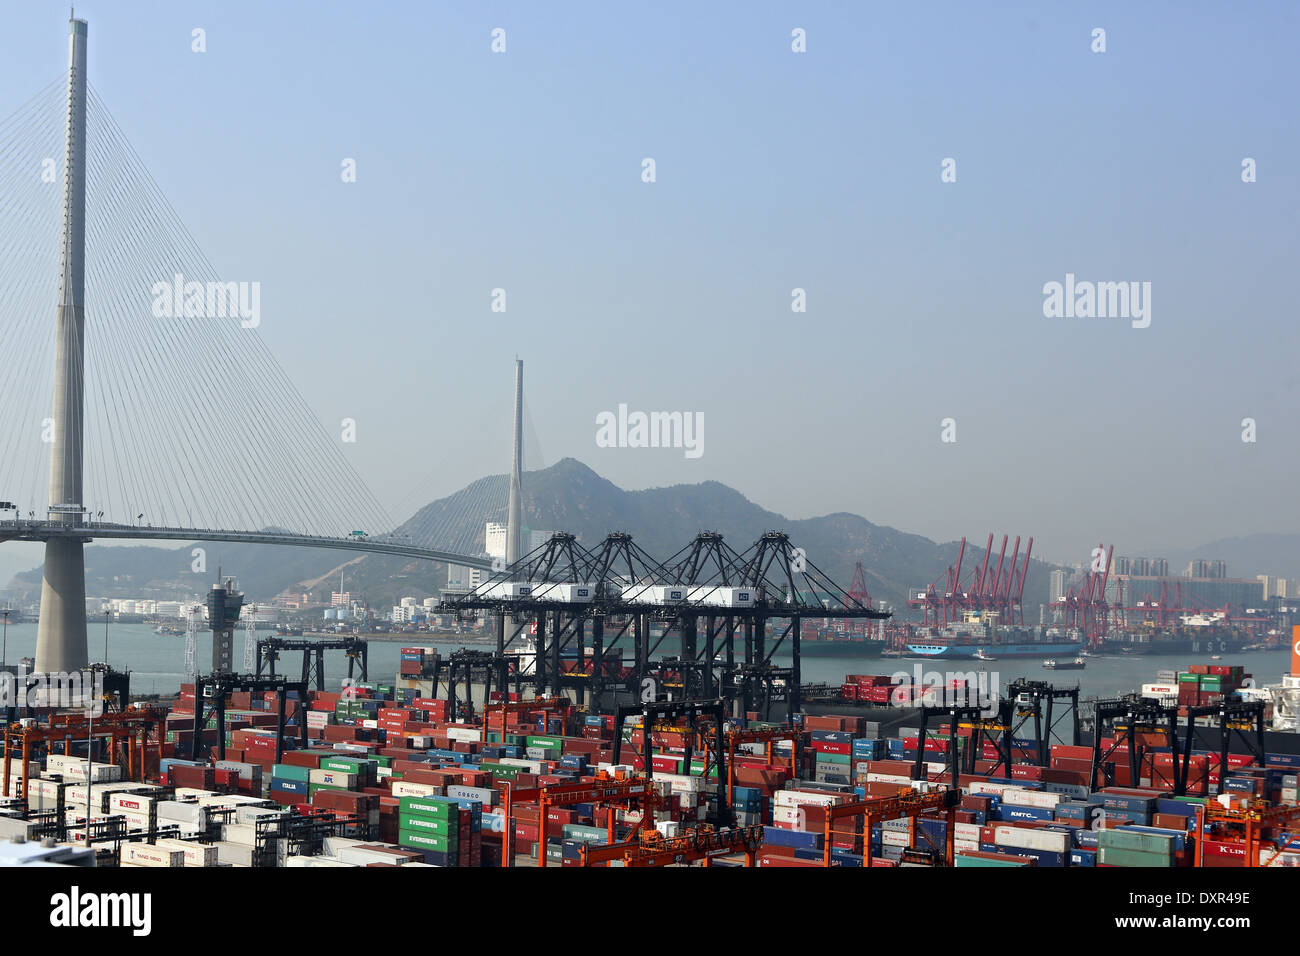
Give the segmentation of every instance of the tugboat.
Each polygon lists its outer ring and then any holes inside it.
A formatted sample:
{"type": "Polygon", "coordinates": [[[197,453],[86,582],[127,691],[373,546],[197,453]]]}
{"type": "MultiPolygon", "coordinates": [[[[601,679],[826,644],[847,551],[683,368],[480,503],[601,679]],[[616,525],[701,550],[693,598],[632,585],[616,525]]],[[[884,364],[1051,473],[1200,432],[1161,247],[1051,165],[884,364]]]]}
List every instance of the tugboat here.
{"type": "Polygon", "coordinates": [[[976,650],[972,656],[973,659],[986,662],[995,662],[997,658],[989,656],[982,647],[976,650]]]}
{"type": "Polygon", "coordinates": [[[1071,661],[1060,662],[1054,659],[1047,659],[1043,661],[1043,667],[1047,669],[1056,670],[1081,670],[1085,668],[1087,662],[1085,658],[1081,656],[1071,661]]]}

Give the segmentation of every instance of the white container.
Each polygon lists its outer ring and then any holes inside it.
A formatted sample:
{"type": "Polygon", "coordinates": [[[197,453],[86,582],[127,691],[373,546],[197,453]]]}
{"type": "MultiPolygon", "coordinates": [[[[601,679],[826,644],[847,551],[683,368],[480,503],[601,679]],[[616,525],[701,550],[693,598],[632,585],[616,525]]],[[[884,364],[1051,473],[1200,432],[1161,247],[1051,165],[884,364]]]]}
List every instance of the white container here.
{"type": "Polygon", "coordinates": [[[966,823],[954,823],[954,840],[973,841],[978,844],[980,837],[980,827],[978,824],[966,823]]]}
{"type": "Polygon", "coordinates": [[[183,851],[165,848],[145,843],[123,843],[121,847],[120,857],[123,863],[152,867],[181,867],[185,865],[183,851]]]}
{"type": "Polygon", "coordinates": [[[572,603],[590,603],[594,596],[594,586],[589,583],[532,582],[532,599],[572,603]]]}
{"type": "Polygon", "coordinates": [[[482,737],[482,732],[480,729],[461,727],[447,727],[444,731],[445,735],[451,740],[461,742],[479,742],[482,737]]]}
{"type": "Polygon", "coordinates": [[[643,604],[672,604],[684,602],[687,598],[687,587],[675,585],[671,586],[651,584],[638,584],[626,587],[622,591],[621,598],[624,603],[643,604]]]}
{"type": "Polygon", "coordinates": [[[1062,800],[1062,794],[1046,791],[1022,789],[1007,789],[1002,795],[1002,801],[1004,805],[1045,809],[1054,809],[1062,800]]]}
{"type": "Polygon", "coordinates": [[[213,844],[217,850],[219,863],[240,867],[248,867],[252,866],[255,849],[252,845],[239,844],[221,841],[213,844]]]}
{"type": "Polygon", "coordinates": [[[394,780],[391,784],[391,796],[399,797],[443,796],[443,788],[437,785],[418,782],[399,780],[394,780]]]}
{"type": "Polygon", "coordinates": [[[521,600],[532,599],[532,587],[530,583],[505,581],[507,582],[494,582],[479,592],[482,597],[495,600],[521,600]]]}
{"type": "Polygon", "coordinates": [[[324,785],[350,790],[356,790],[357,774],[343,771],[320,769],[310,769],[309,774],[309,784],[324,785]]]}
{"type": "Polygon", "coordinates": [[[176,800],[180,801],[213,796],[216,792],[199,788],[181,787],[177,787],[174,792],[176,800]]]}
{"type": "Polygon", "coordinates": [[[782,790],[776,792],[773,797],[774,806],[794,806],[805,805],[828,806],[837,805],[845,802],[844,795],[838,794],[793,790],[782,790]]]}
{"type": "Polygon", "coordinates": [[[147,815],[156,798],[152,796],[137,794],[112,794],[109,798],[108,804],[110,812],[133,813],[142,813],[147,815]]]}
{"type": "Polygon", "coordinates": [[[882,845],[886,846],[905,847],[910,846],[909,835],[905,832],[885,830],[881,833],[882,839],[882,845]]]}
{"type": "Polygon", "coordinates": [[[177,839],[166,838],[155,841],[155,845],[162,848],[182,852],[185,866],[198,867],[215,866],[218,861],[218,852],[215,846],[177,839]]]}
{"type": "Polygon", "coordinates": [[[338,867],[353,868],[356,864],[341,861],[333,858],[317,856],[313,857],[309,856],[292,855],[287,857],[284,866],[292,868],[315,868],[338,867]]]}
{"type": "Polygon", "coordinates": [[[486,807],[497,803],[500,792],[489,788],[479,788],[460,785],[447,785],[446,794],[448,798],[465,800],[478,801],[486,807]]]}
{"type": "Polygon", "coordinates": [[[1058,853],[1068,853],[1071,845],[1071,834],[1067,832],[1009,826],[997,826],[994,832],[996,845],[1058,853]]]}
{"type": "Polygon", "coordinates": [[[221,827],[221,834],[223,841],[251,846],[256,846],[256,827],[250,824],[226,824],[221,827]]]}
{"type": "Polygon", "coordinates": [[[166,823],[175,823],[187,832],[196,832],[202,830],[207,826],[208,814],[207,808],[193,803],[183,803],[175,801],[158,801],[156,807],[156,815],[160,826],[166,823]]]}
{"type": "Polygon", "coordinates": [[[701,604],[707,606],[731,607],[735,608],[750,607],[754,605],[755,593],[754,589],[745,587],[728,587],[707,585],[689,588],[687,599],[690,603],[701,604]]]}

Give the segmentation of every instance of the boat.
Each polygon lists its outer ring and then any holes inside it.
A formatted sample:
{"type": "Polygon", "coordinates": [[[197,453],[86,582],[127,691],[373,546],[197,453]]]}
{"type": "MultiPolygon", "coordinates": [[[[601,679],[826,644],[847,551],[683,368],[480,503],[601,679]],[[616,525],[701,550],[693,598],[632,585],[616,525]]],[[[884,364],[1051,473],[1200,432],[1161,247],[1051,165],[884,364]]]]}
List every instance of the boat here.
{"type": "Polygon", "coordinates": [[[997,658],[988,655],[985,651],[983,647],[979,647],[972,655],[972,659],[981,661],[992,662],[996,661],[997,658]]]}
{"type": "Polygon", "coordinates": [[[1087,661],[1083,656],[1079,656],[1070,661],[1059,661],[1055,659],[1047,659],[1043,661],[1043,667],[1052,670],[1081,670],[1085,668],[1087,661]]]}

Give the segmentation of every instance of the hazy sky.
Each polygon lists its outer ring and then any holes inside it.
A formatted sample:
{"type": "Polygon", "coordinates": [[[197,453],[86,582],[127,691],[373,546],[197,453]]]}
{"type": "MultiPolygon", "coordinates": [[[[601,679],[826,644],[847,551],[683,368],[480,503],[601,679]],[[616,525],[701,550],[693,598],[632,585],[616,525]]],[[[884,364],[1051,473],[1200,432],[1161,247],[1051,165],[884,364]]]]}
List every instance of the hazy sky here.
{"type": "MultiPolygon", "coordinates": [[[[547,462],[573,455],[624,488],[719,479],[766,507],[797,518],[843,510],[941,540],[990,532],[1035,535],[1035,554],[1073,563],[1101,539],[1127,553],[1261,531],[1296,531],[1298,335],[1294,304],[1300,211],[1296,4],[785,4],[88,2],[90,79],[205,251],[227,279],[262,282],[262,334],[332,434],[350,416],[359,436],[346,454],[396,518],[507,464],[513,357],[524,358],[529,409],[547,462]],[[703,413],[703,451],[596,447],[596,416],[623,403],[633,410],[703,413]],[[1150,327],[1121,318],[1045,318],[1045,282],[1150,282],[1150,327]],[[192,53],[192,29],[206,30],[206,53],[192,53]],[[490,310],[494,288],[506,289],[507,312],[490,310]],[[506,53],[492,53],[492,29],[505,29],[506,53]],[[792,312],[792,289],[805,289],[807,312],[792,312]],[[1257,441],[1241,441],[1245,417],[1256,419],[1257,441]],[[356,159],[357,182],[342,182],[344,159],[356,159]],[[954,418],[956,442],[941,441],[942,419],[954,418]],[[806,31],[806,53],[791,51],[793,29],[806,31]],[[944,159],[955,159],[956,182],[940,181],[944,159]],[[1246,157],[1255,159],[1256,183],[1241,181],[1246,157]],[[654,159],[656,182],[642,182],[643,159],[654,159]],[[1105,53],[1093,53],[1095,27],[1105,29],[1105,53]]],[[[66,68],[67,3],[0,2],[0,116],[7,115],[66,68]]]]}

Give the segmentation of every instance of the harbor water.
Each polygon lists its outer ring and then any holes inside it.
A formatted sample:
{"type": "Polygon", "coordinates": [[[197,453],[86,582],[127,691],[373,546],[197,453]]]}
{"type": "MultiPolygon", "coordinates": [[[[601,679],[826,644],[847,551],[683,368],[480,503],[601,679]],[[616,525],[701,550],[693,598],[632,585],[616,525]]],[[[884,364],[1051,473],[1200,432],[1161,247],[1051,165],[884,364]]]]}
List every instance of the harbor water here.
{"type": "MultiPolygon", "coordinates": [[[[846,647],[846,657],[804,656],[801,667],[804,683],[840,683],[850,673],[889,674],[902,671],[914,680],[918,665],[924,675],[930,672],[987,673],[989,687],[1005,687],[1018,678],[1041,680],[1063,687],[1080,686],[1083,697],[1104,697],[1138,690],[1142,684],[1156,682],[1159,670],[1180,670],[1192,663],[1208,663],[1208,659],[1189,655],[1091,656],[1084,670],[1052,672],[1036,658],[988,662],[910,658],[854,658],[846,647]]],[[[184,680],[185,637],[157,635],[152,624],[112,624],[108,631],[108,660],[116,668],[131,671],[133,693],[172,695],[184,680]]],[[[369,674],[371,679],[390,680],[397,672],[401,646],[434,646],[446,654],[465,646],[486,650],[487,644],[431,638],[429,634],[411,634],[369,643],[369,674]]],[[[1277,683],[1290,667],[1289,650],[1285,648],[1274,651],[1227,654],[1214,663],[1243,666],[1258,687],[1277,683]]],[[[6,661],[11,665],[35,653],[37,624],[28,622],[8,626],[6,661]]],[[[348,665],[342,652],[330,651],[325,654],[326,689],[339,689],[348,665]]],[[[104,659],[104,628],[89,627],[89,647],[92,660],[104,659]]],[[[200,631],[197,660],[202,671],[210,670],[211,635],[200,631]]],[[[285,651],[277,667],[279,673],[293,676],[300,672],[300,654],[285,651]]],[[[235,669],[241,669],[245,632],[241,629],[235,633],[235,669]]],[[[788,666],[789,654],[778,650],[773,662],[788,666]]],[[[262,636],[272,636],[269,630],[257,632],[262,636]]]]}

